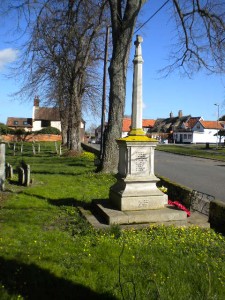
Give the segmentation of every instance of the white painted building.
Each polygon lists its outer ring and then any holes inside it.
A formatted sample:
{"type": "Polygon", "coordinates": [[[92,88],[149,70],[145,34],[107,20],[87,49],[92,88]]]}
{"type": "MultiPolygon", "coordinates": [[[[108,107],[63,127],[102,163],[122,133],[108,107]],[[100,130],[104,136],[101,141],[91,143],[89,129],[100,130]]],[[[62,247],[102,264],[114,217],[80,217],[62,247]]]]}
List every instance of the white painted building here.
{"type": "MultiPolygon", "coordinates": [[[[217,134],[218,130],[220,130],[224,129],[224,122],[210,121],[198,121],[194,126],[192,129],[193,134],[193,138],[192,143],[215,143],[219,142],[219,137],[218,139],[217,134]]],[[[220,142],[224,143],[224,137],[222,137],[220,142]]]]}
{"type": "Polygon", "coordinates": [[[215,143],[219,142],[224,143],[224,137],[221,137],[221,141],[217,135],[217,131],[222,130],[225,128],[225,122],[221,121],[217,122],[218,121],[205,121],[201,118],[194,124],[189,124],[185,128],[185,123],[184,126],[182,126],[184,130],[180,129],[172,134],[175,142],[178,143],[215,143]]]}
{"type": "Polygon", "coordinates": [[[52,108],[46,107],[40,107],[39,105],[40,101],[38,97],[35,97],[34,100],[33,112],[32,114],[33,126],[32,131],[38,131],[46,127],[50,127],[49,126],[59,129],[61,132],[61,123],[60,119],[59,110],[58,108],[50,107],[52,108]]]}

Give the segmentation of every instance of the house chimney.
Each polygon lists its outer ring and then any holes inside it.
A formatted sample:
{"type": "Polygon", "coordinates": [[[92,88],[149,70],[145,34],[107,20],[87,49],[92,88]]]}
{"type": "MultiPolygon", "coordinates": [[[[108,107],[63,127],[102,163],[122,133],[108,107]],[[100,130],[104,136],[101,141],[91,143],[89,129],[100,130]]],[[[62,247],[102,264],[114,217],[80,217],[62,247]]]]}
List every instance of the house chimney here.
{"type": "Polygon", "coordinates": [[[183,116],[182,110],[179,110],[178,113],[178,117],[180,118],[184,117],[183,116]]]}
{"type": "Polygon", "coordinates": [[[173,112],[171,110],[170,114],[170,118],[173,118],[173,112]]]}
{"type": "Polygon", "coordinates": [[[39,96],[35,96],[34,99],[34,105],[35,107],[39,107],[39,101],[40,103],[39,96]]]}

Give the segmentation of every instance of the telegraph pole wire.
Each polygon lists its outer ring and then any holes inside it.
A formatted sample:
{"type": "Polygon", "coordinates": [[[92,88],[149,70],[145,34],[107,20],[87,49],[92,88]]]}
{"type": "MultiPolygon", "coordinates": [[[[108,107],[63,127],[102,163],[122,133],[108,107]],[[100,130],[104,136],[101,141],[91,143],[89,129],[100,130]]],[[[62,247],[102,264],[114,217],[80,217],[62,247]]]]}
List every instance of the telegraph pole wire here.
{"type": "Polygon", "coordinates": [[[135,34],[149,22],[160,10],[170,2],[170,0],[167,0],[160,8],[153,13],[153,15],[151,15],[138,29],[133,33],[135,34]]]}

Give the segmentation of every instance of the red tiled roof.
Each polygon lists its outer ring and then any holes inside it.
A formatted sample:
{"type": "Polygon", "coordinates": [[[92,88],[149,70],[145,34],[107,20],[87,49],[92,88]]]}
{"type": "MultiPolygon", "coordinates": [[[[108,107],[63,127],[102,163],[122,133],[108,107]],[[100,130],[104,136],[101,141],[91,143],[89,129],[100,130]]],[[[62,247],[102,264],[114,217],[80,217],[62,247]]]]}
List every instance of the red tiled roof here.
{"type": "Polygon", "coordinates": [[[153,127],[155,123],[155,120],[151,119],[143,119],[142,122],[142,126],[145,127],[153,127]]]}
{"type": "Polygon", "coordinates": [[[199,119],[200,118],[190,118],[187,123],[187,127],[189,128],[193,128],[195,124],[196,124],[199,119]]]}
{"type": "Polygon", "coordinates": [[[56,121],[60,121],[60,118],[59,109],[57,108],[39,107],[35,109],[35,113],[34,118],[36,120],[43,120],[56,121]]]}
{"type": "Polygon", "coordinates": [[[6,125],[9,127],[16,127],[31,128],[32,126],[32,119],[30,118],[19,118],[13,117],[9,117],[8,116],[6,125]]]}
{"type": "MultiPolygon", "coordinates": [[[[123,120],[123,124],[122,131],[124,132],[128,132],[130,131],[131,123],[131,118],[124,118],[123,120]]],[[[145,127],[153,127],[155,123],[155,120],[151,119],[143,119],[142,122],[142,126],[145,127]]]]}
{"type": "Polygon", "coordinates": [[[221,123],[216,121],[200,121],[200,122],[203,126],[204,128],[209,129],[223,129],[223,127],[221,123]]]}

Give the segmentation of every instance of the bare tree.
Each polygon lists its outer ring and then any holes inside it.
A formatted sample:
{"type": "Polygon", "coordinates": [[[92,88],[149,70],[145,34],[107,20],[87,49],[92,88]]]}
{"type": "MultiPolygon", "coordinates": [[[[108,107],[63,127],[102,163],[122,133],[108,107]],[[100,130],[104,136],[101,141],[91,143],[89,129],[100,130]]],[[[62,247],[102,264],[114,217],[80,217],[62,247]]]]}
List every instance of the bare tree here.
{"type": "MultiPolygon", "coordinates": [[[[67,142],[68,149],[73,150],[80,151],[80,126],[82,118],[82,110],[88,102],[94,107],[93,98],[98,92],[98,76],[96,76],[96,69],[102,53],[101,40],[101,30],[104,23],[105,5],[105,1],[100,2],[93,0],[66,0],[62,1],[44,0],[39,2],[39,8],[36,5],[35,22],[31,24],[30,20],[30,11],[31,1],[26,2],[20,1],[19,9],[25,10],[27,4],[27,11],[30,28],[32,29],[30,38],[24,47],[25,51],[20,59],[22,63],[18,70],[21,72],[21,66],[25,73],[25,83],[20,92],[30,92],[41,89],[44,95],[49,99],[54,99],[53,103],[59,108],[62,124],[63,143],[67,142]],[[93,74],[95,74],[95,80],[93,80],[93,74]]],[[[13,10],[13,5],[8,8],[13,10]]]]}
{"type": "Polygon", "coordinates": [[[220,73],[225,71],[225,2],[221,0],[211,0],[206,1],[202,0],[190,0],[188,1],[172,0],[175,19],[177,27],[177,36],[178,42],[175,46],[175,50],[171,55],[172,63],[164,69],[169,73],[180,67],[187,75],[192,75],[193,72],[197,71],[202,67],[206,68],[209,73],[220,73]]]}

